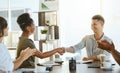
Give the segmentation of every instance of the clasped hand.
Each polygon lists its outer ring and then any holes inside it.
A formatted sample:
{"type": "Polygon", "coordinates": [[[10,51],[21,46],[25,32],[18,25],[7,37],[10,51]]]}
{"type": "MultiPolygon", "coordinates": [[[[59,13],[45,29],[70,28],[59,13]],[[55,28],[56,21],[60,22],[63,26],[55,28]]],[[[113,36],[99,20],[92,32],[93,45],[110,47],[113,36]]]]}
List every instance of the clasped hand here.
{"type": "Polygon", "coordinates": [[[61,48],[56,48],[58,53],[61,55],[63,55],[65,52],[65,48],[63,47],[59,47],[61,48]]]}

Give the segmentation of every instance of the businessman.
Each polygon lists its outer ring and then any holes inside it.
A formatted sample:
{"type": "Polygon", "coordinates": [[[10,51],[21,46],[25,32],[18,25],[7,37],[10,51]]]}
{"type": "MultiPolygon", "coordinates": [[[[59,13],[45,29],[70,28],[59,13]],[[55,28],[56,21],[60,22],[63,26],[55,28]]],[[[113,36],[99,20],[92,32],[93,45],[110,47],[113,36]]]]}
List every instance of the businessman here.
{"type": "Polygon", "coordinates": [[[91,60],[95,60],[93,61],[99,60],[100,56],[100,54],[105,54],[107,58],[108,57],[109,59],[110,53],[105,50],[101,49],[97,47],[97,41],[103,40],[104,39],[110,42],[111,42],[111,39],[106,36],[103,31],[104,24],[105,22],[104,18],[100,15],[94,15],[92,18],[91,29],[93,30],[93,34],[89,35],[86,35],[78,44],[71,46],[67,48],[63,47],[59,47],[63,49],[63,54],[65,52],[69,52],[73,53],[79,51],[84,48],[86,48],[87,53],[87,57],[84,57],[83,59],[84,61],[91,60]]]}

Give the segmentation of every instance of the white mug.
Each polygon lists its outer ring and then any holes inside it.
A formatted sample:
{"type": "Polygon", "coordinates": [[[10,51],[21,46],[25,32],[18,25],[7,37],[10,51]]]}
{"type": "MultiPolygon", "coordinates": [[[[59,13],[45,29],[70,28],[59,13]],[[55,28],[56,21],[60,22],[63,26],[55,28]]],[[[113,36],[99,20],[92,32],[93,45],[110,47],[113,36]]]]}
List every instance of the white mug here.
{"type": "Polygon", "coordinates": [[[37,72],[46,72],[46,67],[44,66],[37,66],[36,71],[37,72]]]}
{"type": "Polygon", "coordinates": [[[103,62],[103,67],[107,68],[111,68],[112,66],[111,62],[103,62]]]}
{"type": "Polygon", "coordinates": [[[112,67],[112,66],[111,62],[103,62],[103,66],[101,68],[107,69],[111,69],[112,67]]]}

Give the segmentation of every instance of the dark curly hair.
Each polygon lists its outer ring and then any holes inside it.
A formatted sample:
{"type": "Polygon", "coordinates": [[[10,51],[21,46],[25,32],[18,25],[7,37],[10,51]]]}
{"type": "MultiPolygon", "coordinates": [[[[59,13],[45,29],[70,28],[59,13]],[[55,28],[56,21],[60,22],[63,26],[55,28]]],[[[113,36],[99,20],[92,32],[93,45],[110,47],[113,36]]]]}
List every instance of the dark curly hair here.
{"type": "Polygon", "coordinates": [[[26,31],[26,27],[29,26],[31,26],[32,22],[33,24],[33,20],[30,16],[29,13],[25,13],[21,14],[17,19],[17,22],[18,24],[22,30],[22,31],[26,31]]]}
{"type": "Polygon", "coordinates": [[[4,35],[4,29],[7,28],[8,25],[6,20],[2,17],[0,17],[0,37],[3,37],[4,35]]]}

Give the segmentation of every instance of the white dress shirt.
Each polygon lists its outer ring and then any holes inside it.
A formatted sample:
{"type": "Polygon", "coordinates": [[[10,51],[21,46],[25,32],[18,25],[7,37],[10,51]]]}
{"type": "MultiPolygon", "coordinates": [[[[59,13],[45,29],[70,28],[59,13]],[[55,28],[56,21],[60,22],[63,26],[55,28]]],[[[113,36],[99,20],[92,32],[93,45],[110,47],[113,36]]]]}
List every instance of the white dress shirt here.
{"type": "MultiPolygon", "coordinates": [[[[81,42],[71,47],[73,47],[75,51],[76,52],[84,48],[85,46],[86,48],[87,56],[89,57],[93,56],[97,56],[98,60],[100,57],[99,55],[101,54],[105,54],[108,59],[110,57],[110,53],[108,53],[108,52],[97,47],[97,42],[94,36],[95,35],[88,35],[84,37],[81,42]]],[[[106,40],[111,43],[113,41],[106,36],[104,34],[100,40],[106,40]]]]}

